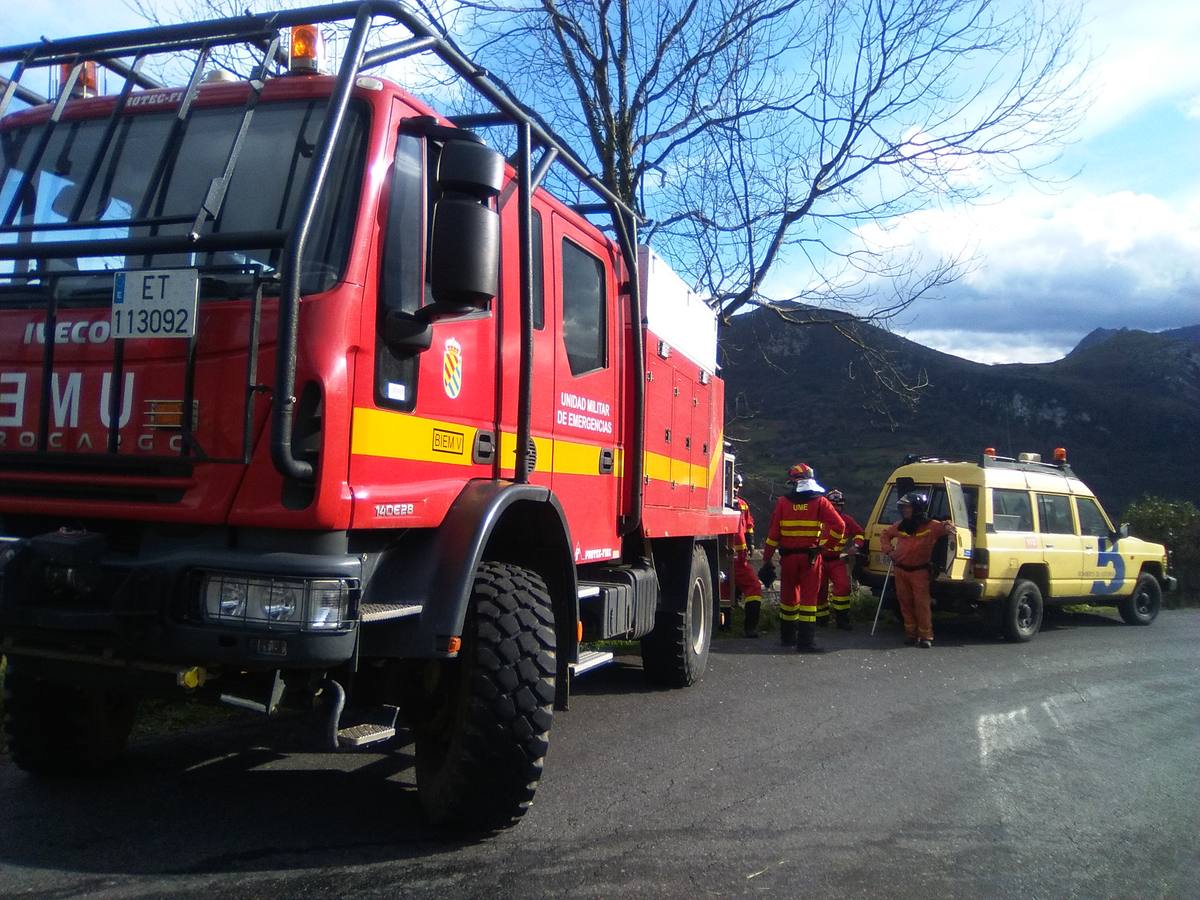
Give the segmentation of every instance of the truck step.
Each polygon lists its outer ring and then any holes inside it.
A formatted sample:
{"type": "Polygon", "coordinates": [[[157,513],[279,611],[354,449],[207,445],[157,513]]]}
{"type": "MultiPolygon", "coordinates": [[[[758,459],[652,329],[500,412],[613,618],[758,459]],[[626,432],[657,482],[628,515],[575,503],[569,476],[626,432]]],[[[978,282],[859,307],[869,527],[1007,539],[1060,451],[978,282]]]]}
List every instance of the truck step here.
{"type": "Polygon", "coordinates": [[[394,604],[363,604],[360,609],[360,620],[365,623],[388,620],[417,615],[421,612],[422,607],[418,605],[394,604]]]}
{"type": "Polygon", "coordinates": [[[585,651],[580,653],[578,661],[570,665],[570,669],[573,675],[579,675],[613,662],[614,654],[608,651],[585,651]]]}
{"type": "Polygon", "coordinates": [[[396,735],[396,721],[399,707],[385,706],[372,711],[367,721],[337,729],[338,746],[355,748],[391,739],[396,735]]]}

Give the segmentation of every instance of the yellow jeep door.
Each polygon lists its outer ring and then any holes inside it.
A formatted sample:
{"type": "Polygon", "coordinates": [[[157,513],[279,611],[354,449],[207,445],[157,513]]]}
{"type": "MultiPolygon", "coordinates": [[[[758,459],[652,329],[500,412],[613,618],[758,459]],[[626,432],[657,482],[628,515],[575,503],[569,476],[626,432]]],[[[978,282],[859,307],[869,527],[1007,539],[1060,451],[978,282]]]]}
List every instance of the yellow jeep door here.
{"type": "Polygon", "coordinates": [[[973,549],[973,542],[967,506],[961,483],[946,476],[944,480],[950,517],[954,530],[948,537],[948,544],[946,557],[947,563],[946,570],[938,579],[957,581],[966,579],[970,575],[973,549]]]}

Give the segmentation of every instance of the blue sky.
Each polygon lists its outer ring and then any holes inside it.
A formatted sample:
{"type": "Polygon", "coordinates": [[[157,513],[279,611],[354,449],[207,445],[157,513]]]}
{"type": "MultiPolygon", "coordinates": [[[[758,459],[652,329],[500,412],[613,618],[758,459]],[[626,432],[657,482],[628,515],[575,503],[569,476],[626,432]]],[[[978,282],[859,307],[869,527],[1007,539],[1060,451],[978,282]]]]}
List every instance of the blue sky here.
{"type": "MultiPolygon", "coordinates": [[[[965,210],[928,210],[912,214],[892,235],[934,255],[968,251],[977,262],[969,274],[938,298],[922,301],[894,324],[896,331],[930,346],[983,362],[1034,362],[1058,358],[1094,327],[1160,329],[1200,323],[1200,70],[1195,47],[1200,30],[1200,4],[1192,0],[1147,0],[1134,6],[1125,0],[1094,0],[1086,5],[1086,40],[1095,58],[1087,76],[1093,99],[1081,129],[1054,167],[1054,174],[1075,177],[1054,190],[1021,183],[999,187],[984,204],[965,210]]],[[[12,0],[0,15],[0,43],[23,43],[39,37],[112,30],[143,24],[120,0],[68,3],[61,0],[12,0]]]]}

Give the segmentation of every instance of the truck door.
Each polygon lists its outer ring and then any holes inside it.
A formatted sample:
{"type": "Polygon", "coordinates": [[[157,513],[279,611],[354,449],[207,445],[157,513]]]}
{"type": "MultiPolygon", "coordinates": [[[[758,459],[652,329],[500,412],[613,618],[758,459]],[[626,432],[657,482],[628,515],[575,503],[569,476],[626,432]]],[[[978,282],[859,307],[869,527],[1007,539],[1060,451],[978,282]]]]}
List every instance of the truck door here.
{"type": "Polygon", "coordinates": [[[1087,564],[1084,545],[1095,540],[1077,534],[1069,496],[1062,494],[1036,493],[1035,497],[1037,506],[1038,524],[1043,560],[1046,564],[1053,596],[1077,596],[1088,591],[1083,586],[1082,577],[1087,564]]]}
{"type": "Polygon", "coordinates": [[[617,401],[617,372],[620,356],[613,257],[609,247],[554,216],[552,252],[557,289],[554,293],[556,325],[554,376],[554,455],[552,485],[567,515],[577,562],[605,561],[621,555],[617,530],[619,481],[617,468],[619,408],[617,401]]]}
{"type": "Polygon", "coordinates": [[[970,571],[973,548],[973,538],[970,528],[968,510],[961,483],[953,479],[943,478],[946,490],[950,519],[954,528],[953,533],[947,536],[947,542],[942,573],[938,576],[938,580],[960,581],[965,579],[970,571]]]}

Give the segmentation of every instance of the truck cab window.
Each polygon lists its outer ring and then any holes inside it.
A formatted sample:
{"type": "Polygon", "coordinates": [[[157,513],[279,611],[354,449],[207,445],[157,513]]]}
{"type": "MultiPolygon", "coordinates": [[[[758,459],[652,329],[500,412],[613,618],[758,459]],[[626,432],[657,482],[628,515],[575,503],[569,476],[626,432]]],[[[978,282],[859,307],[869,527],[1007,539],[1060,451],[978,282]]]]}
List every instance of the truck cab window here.
{"type": "Polygon", "coordinates": [[[565,239],[563,246],[563,337],[571,373],[576,376],[606,367],[605,269],[600,260],[565,239]]]}
{"type": "Polygon", "coordinates": [[[418,367],[416,353],[391,349],[382,338],[385,319],[390,309],[413,313],[423,305],[425,289],[423,272],[425,235],[423,226],[425,197],[423,170],[422,139],[403,134],[398,137],[387,205],[383,251],[381,255],[379,304],[376,318],[377,348],[376,399],[382,405],[409,410],[414,406],[418,367]]]}
{"type": "Polygon", "coordinates": [[[544,329],[545,323],[543,241],[542,219],[539,211],[534,209],[531,216],[532,272],[533,327],[538,330],[544,329]]]}

